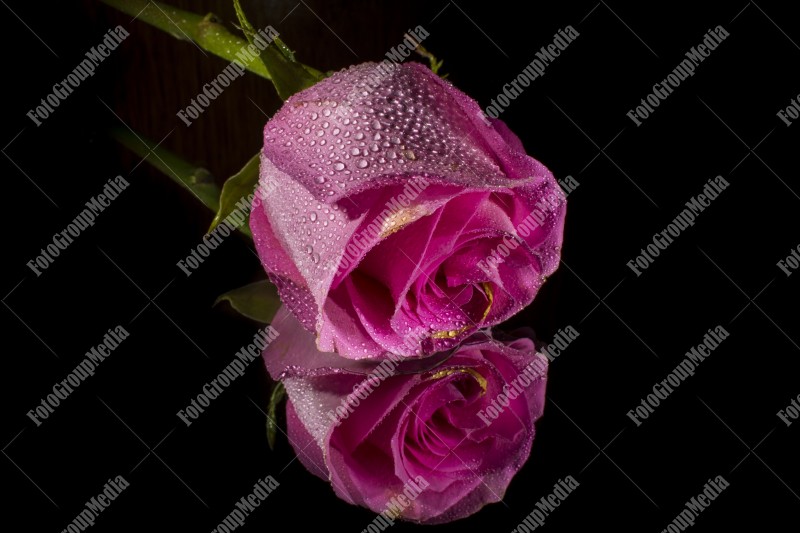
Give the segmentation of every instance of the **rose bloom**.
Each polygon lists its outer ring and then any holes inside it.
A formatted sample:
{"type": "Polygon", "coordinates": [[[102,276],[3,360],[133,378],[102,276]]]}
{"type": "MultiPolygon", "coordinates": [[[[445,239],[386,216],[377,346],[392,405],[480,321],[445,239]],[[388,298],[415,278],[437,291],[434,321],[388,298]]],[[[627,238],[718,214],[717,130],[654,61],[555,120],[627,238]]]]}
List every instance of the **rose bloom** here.
{"type": "Polygon", "coordinates": [[[307,330],[316,333],[317,348],[352,359],[384,358],[389,354],[424,356],[452,347],[477,330],[504,321],[530,303],[545,280],[558,266],[566,204],[565,196],[548,169],[526,154],[520,141],[501,121],[486,118],[476,102],[418,63],[384,66],[368,62],[339,72],[288,99],[278,113],[265,125],[259,190],[249,222],[261,260],[283,300],[307,330]]]}
{"type": "Polygon", "coordinates": [[[513,476],[528,458],[534,436],[534,424],[544,408],[547,358],[534,352],[533,342],[525,338],[501,343],[483,331],[466,340],[435,367],[405,368],[428,360],[404,360],[400,358],[369,362],[351,360],[316,350],[313,336],[282,306],[272,324],[280,333],[262,354],[272,378],[282,380],[288,393],[287,420],[289,440],[303,465],[314,474],[330,482],[339,498],[383,514],[383,520],[398,518],[421,523],[440,523],[466,517],[491,502],[500,501],[513,476]]]}

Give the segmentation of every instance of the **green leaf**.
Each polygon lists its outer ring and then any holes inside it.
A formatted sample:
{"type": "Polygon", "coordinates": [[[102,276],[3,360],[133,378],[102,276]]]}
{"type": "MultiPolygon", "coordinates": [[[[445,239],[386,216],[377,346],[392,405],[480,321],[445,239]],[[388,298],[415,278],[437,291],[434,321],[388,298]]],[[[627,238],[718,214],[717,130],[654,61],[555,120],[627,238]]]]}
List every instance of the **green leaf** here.
{"type": "Polygon", "coordinates": [[[181,9],[175,8],[165,3],[149,0],[100,0],[108,5],[168,33],[177,39],[193,42],[200,48],[229,61],[237,60],[248,70],[266,79],[271,78],[263,63],[256,58],[244,63],[235,56],[249,42],[230,32],[219,21],[218,17],[210,13],[205,16],[181,9]]]}
{"type": "MultiPolygon", "coordinates": [[[[280,39],[275,38],[272,43],[260,52],[259,57],[263,63],[280,97],[285,100],[293,94],[313,85],[322,79],[322,75],[313,69],[306,68],[294,59],[294,55],[280,39]]],[[[233,0],[235,10],[245,36],[250,44],[256,44],[255,41],[258,37],[255,29],[245,16],[239,0],[233,0]]]]}
{"type": "Polygon", "coordinates": [[[277,310],[281,304],[275,287],[268,281],[264,280],[249,284],[226,293],[218,297],[214,305],[226,300],[238,312],[244,316],[258,322],[267,324],[271,322],[277,310]]]}
{"type": "Polygon", "coordinates": [[[115,128],[110,133],[116,140],[136,154],[143,158],[154,167],[191,192],[205,205],[215,213],[219,210],[220,189],[215,182],[213,177],[208,170],[190,164],[168,150],[126,128],[115,128]]]}
{"type": "MultiPolygon", "coordinates": [[[[105,4],[168,33],[179,40],[192,42],[202,49],[229,61],[239,60],[246,69],[266,79],[271,79],[270,73],[263,62],[256,57],[244,62],[237,58],[237,53],[244,47],[248,45],[248,41],[232,33],[211,13],[203,15],[180,9],[164,3],[151,0],[101,0],[105,4]]],[[[310,76],[319,78],[323,76],[314,68],[298,63],[310,76]]],[[[281,42],[279,46],[286,46],[281,42]]]]}
{"type": "Polygon", "coordinates": [[[278,428],[276,414],[277,408],[281,401],[285,398],[286,394],[285,388],[282,382],[277,382],[274,387],[271,394],[267,414],[267,439],[270,450],[274,450],[276,438],[276,433],[278,428]]]}
{"type": "MultiPolygon", "coordinates": [[[[219,208],[209,228],[208,233],[212,231],[227,217],[236,209],[236,205],[241,199],[246,198],[252,193],[258,183],[260,154],[255,154],[244,166],[241,170],[232,176],[224,183],[220,197],[219,204],[219,208]]],[[[248,226],[244,224],[237,229],[253,238],[248,226]]]]}

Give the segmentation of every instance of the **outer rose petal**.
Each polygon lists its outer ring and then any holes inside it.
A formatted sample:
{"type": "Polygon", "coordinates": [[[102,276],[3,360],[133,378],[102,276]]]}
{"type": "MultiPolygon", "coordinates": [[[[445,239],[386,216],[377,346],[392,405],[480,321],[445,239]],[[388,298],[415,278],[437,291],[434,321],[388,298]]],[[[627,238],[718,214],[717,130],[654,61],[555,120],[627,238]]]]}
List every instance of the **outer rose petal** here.
{"type": "Polygon", "coordinates": [[[501,498],[514,475],[528,458],[534,434],[533,423],[541,416],[544,403],[546,359],[534,353],[533,343],[526,338],[504,343],[479,335],[460,346],[444,364],[422,373],[389,375],[377,384],[366,377],[376,366],[317,351],[311,334],[289,313],[282,309],[273,324],[280,334],[264,352],[265,364],[273,377],[283,379],[289,398],[287,413],[289,438],[302,463],[314,474],[330,481],[338,497],[381,514],[393,496],[400,493],[409,481],[421,475],[428,485],[401,514],[404,519],[420,523],[442,523],[462,518],[501,498]],[[530,384],[517,395],[488,427],[478,415],[509,384],[533,367],[538,370],[530,384]],[[338,424],[332,415],[351,393],[362,399],[338,424]],[[460,451],[457,456],[448,451],[456,445],[460,451]]]}

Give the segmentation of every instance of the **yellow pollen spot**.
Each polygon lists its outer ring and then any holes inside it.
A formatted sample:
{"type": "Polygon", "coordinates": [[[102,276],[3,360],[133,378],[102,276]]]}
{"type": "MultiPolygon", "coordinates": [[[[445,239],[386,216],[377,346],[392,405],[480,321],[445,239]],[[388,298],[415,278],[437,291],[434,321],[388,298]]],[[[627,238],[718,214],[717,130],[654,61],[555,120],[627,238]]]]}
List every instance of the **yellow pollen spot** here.
{"type": "Polygon", "coordinates": [[[482,285],[483,288],[488,301],[488,305],[481,319],[481,323],[487,318],[491,310],[493,303],[493,292],[491,286],[488,282],[483,282],[482,285]]]}
{"type": "Polygon", "coordinates": [[[465,326],[455,330],[451,330],[435,332],[431,335],[431,338],[436,339],[443,339],[454,338],[468,329],[471,326],[465,326]]]}
{"type": "Polygon", "coordinates": [[[422,206],[409,206],[411,207],[401,209],[392,213],[385,219],[381,225],[380,238],[384,238],[398,231],[407,225],[429,214],[426,208],[422,206]]]}
{"type": "Polygon", "coordinates": [[[441,370],[433,374],[429,379],[436,380],[457,373],[466,373],[472,376],[480,386],[482,390],[481,394],[485,394],[487,387],[487,380],[482,375],[472,368],[451,368],[449,369],[441,370]]]}
{"type": "MultiPolygon", "coordinates": [[[[431,334],[431,338],[436,339],[451,339],[468,330],[471,327],[468,325],[461,328],[453,330],[438,331],[431,334]]],[[[488,282],[483,282],[482,285],[483,289],[488,301],[488,304],[480,320],[481,323],[486,319],[490,312],[493,304],[493,292],[491,286],[488,282]]]]}
{"type": "MultiPolygon", "coordinates": [[[[401,517],[402,515],[402,511],[398,509],[394,509],[390,507],[389,507],[382,513],[388,516],[391,520],[394,520],[401,517]]],[[[396,496],[397,494],[393,495],[396,496]]]]}

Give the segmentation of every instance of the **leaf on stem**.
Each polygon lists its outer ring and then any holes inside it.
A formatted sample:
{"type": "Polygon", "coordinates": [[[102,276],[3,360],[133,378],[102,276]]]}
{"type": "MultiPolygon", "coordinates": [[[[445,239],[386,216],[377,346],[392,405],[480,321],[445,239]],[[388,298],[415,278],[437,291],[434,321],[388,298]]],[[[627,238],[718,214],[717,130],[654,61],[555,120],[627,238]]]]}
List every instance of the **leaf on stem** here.
{"type": "Polygon", "coordinates": [[[227,301],[238,313],[257,322],[266,324],[270,323],[281,304],[277,291],[274,285],[268,281],[263,280],[232,290],[218,297],[214,304],[216,305],[223,301],[227,301]]]}
{"type": "Polygon", "coordinates": [[[271,394],[267,414],[267,439],[270,450],[274,450],[277,430],[278,428],[276,416],[277,408],[280,403],[286,396],[285,388],[282,382],[277,382],[274,387],[271,394]]]}
{"type": "MultiPolygon", "coordinates": [[[[237,204],[242,200],[247,198],[253,191],[257,185],[259,176],[259,162],[260,154],[255,154],[244,166],[241,170],[226,180],[222,188],[219,203],[219,208],[211,224],[207,233],[211,233],[218,225],[236,210],[238,210],[237,204]]],[[[247,224],[239,224],[238,228],[243,234],[253,237],[247,224]]],[[[249,218],[249,214],[245,218],[249,218]]]]}
{"type": "Polygon", "coordinates": [[[147,161],[174,181],[190,191],[205,205],[214,212],[219,211],[219,204],[220,190],[209,171],[204,168],[192,165],[168,150],[128,129],[117,128],[110,131],[113,137],[124,146],[147,161]]]}

